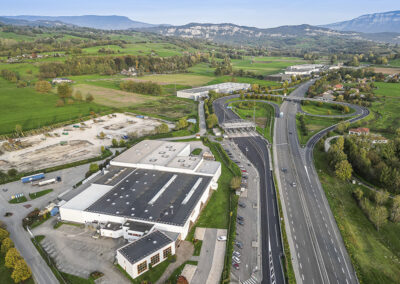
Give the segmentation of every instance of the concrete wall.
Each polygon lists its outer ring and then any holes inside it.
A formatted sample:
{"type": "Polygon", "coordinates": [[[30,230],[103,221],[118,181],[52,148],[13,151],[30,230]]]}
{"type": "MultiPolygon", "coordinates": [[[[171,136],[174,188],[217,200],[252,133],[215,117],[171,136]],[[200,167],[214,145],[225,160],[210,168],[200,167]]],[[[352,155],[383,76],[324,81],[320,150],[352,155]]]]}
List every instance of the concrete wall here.
{"type": "Polygon", "coordinates": [[[165,246],[157,251],[146,257],[132,264],[118,251],[117,252],[117,260],[119,265],[133,278],[135,278],[139,276],[137,272],[137,265],[141,263],[146,260],[147,261],[147,270],[144,271],[140,274],[140,275],[144,273],[148,270],[148,264],[149,265],[151,261],[151,257],[152,257],[158,253],[160,254],[160,262],[153,266],[154,267],[156,266],[167,259],[163,257],[163,250],[169,247],[171,247],[171,252],[173,256],[175,253],[175,244],[176,243],[172,242],[171,243],[165,246]]]}
{"type": "Polygon", "coordinates": [[[123,236],[123,230],[121,229],[116,231],[112,230],[108,230],[103,228],[103,229],[100,230],[100,235],[106,237],[114,238],[118,238],[123,236]]]}

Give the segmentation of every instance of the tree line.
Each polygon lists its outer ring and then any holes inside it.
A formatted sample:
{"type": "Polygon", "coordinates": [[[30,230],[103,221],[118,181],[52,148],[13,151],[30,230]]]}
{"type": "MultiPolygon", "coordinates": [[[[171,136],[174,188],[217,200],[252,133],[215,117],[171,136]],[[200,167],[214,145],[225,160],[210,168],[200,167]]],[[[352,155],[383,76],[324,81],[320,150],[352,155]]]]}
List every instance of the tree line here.
{"type": "Polygon", "coordinates": [[[121,81],[120,86],[121,90],[136,93],[150,95],[161,95],[162,93],[162,89],[160,85],[156,83],[150,82],[152,81],[146,82],[137,82],[130,80],[124,80],[126,81],[121,81]]]}

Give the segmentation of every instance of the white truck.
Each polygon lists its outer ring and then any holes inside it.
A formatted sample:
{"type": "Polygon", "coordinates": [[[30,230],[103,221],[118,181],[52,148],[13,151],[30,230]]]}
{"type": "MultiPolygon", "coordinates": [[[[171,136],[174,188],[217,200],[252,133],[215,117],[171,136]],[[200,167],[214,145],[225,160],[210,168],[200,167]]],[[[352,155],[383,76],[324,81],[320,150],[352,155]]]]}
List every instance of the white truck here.
{"type": "Polygon", "coordinates": [[[39,182],[38,184],[39,186],[43,186],[55,183],[56,182],[56,178],[53,178],[51,179],[39,182]]]}

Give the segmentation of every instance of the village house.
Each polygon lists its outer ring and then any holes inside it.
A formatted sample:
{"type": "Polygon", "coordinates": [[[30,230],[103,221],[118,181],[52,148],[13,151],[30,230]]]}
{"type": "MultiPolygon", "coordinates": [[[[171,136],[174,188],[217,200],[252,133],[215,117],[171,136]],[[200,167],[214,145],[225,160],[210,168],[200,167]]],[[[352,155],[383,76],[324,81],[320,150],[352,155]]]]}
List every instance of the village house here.
{"type": "Polygon", "coordinates": [[[352,128],[354,129],[349,129],[349,135],[357,135],[359,136],[364,135],[368,135],[370,131],[369,128],[352,128]]]}

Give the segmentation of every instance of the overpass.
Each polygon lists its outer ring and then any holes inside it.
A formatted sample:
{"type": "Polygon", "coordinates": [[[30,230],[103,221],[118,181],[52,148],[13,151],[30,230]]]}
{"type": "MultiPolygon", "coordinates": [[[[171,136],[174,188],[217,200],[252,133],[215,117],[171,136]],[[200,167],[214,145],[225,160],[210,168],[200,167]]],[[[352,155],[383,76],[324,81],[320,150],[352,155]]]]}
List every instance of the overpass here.
{"type": "Polygon", "coordinates": [[[256,127],[255,123],[241,119],[232,119],[234,120],[229,120],[225,121],[219,125],[226,131],[233,130],[255,130],[256,128],[256,127]]]}

